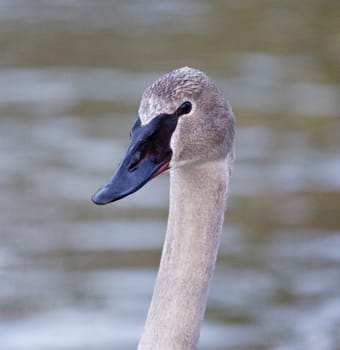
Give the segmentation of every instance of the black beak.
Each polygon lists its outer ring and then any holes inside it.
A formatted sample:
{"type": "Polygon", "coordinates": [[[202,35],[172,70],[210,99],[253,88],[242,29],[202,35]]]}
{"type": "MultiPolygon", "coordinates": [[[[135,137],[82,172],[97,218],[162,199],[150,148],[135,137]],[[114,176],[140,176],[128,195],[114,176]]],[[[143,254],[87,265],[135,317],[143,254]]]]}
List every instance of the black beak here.
{"type": "Polygon", "coordinates": [[[131,143],[124,158],[115,172],[107,184],[100,188],[92,197],[92,201],[98,205],[104,205],[118,200],[135,192],[143,186],[150,180],[169,168],[172,152],[170,145],[171,136],[176,127],[178,118],[176,115],[168,115],[164,114],[156,117],[148,124],[142,127],[139,117],[131,131],[131,143]]]}

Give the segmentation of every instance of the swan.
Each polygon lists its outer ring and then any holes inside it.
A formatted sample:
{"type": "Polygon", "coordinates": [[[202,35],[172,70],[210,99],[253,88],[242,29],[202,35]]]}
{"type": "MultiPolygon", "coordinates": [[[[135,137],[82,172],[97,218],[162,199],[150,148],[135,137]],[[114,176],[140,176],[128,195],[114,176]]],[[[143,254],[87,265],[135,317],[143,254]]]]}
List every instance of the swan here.
{"type": "Polygon", "coordinates": [[[187,350],[196,349],[199,341],[200,328],[205,312],[209,285],[213,274],[226,206],[228,190],[234,162],[234,146],[235,120],[231,106],[208,76],[199,70],[183,66],[160,77],[143,93],[136,120],[130,132],[131,141],[125,156],[110,180],[93,195],[92,200],[95,204],[102,205],[118,200],[136,191],[149,181],[166,170],[170,170],[170,194],[168,224],[158,273],[151,302],[138,348],[140,350],[187,350]]]}

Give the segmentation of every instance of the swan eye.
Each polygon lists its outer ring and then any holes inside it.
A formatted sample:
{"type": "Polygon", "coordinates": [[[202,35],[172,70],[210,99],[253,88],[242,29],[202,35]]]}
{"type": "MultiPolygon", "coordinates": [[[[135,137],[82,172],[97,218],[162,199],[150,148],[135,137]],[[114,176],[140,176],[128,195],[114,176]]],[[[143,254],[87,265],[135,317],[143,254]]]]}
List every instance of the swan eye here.
{"type": "Polygon", "coordinates": [[[177,113],[178,111],[178,115],[181,115],[190,113],[192,109],[192,105],[191,102],[187,101],[186,101],[178,108],[177,113]]]}

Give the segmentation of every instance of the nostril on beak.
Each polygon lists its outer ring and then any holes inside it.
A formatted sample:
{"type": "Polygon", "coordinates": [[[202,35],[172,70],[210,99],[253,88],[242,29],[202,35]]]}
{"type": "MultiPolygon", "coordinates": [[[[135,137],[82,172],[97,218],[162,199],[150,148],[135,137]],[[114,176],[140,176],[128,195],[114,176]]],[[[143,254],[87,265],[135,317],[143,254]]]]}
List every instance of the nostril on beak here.
{"type": "Polygon", "coordinates": [[[131,172],[135,171],[138,167],[138,165],[141,159],[141,154],[138,150],[132,157],[130,161],[130,163],[128,167],[128,171],[131,172]]]}

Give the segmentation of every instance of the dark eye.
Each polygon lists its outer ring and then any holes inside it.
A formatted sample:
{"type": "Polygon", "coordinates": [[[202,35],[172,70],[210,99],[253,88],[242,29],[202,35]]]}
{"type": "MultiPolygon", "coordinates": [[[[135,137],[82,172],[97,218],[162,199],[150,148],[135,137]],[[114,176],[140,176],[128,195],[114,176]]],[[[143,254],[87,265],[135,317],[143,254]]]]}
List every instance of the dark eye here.
{"type": "Polygon", "coordinates": [[[192,109],[192,105],[191,102],[187,101],[185,101],[178,109],[177,111],[179,115],[187,114],[190,113],[191,109],[192,109]]]}

